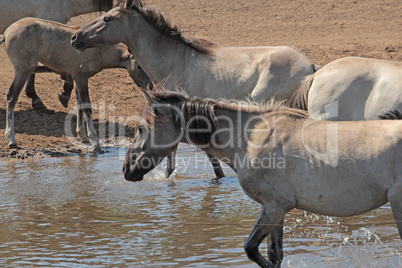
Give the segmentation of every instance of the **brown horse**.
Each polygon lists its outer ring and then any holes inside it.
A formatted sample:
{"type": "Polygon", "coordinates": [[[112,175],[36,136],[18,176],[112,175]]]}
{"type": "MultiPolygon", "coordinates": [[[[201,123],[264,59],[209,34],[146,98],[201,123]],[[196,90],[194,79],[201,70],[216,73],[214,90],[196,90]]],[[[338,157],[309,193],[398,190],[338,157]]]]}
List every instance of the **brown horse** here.
{"type": "Polygon", "coordinates": [[[71,79],[70,83],[75,82],[78,115],[77,124],[77,133],[81,138],[83,142],[87,142],[88,138],[85,132],[83,117],[85,113],[88,135],[93,143],[93,149],[97,150],[100,146],[92,120],[92,112],[88,90],[88,79],[105,68],[125,68],[136,83],[145,88],[147,84],[151,82],[149,78],[137,64],[125,45],[121,44],[92,49],[80,52],[71,47],[69,40],[75,28],[58,23],[34,18],[24,18],[11,25],[0,39],[0,43],[5,42],[6,50],[15,70],[15,76],[12,84],[7,94],[7,118],[5,134],[9,141],[9,147],[17,147],[17,142],[14,135],[14,108],[22,88],[31,75],[36,69],[39,62],[55,72],[62,74],[71,79]]]}

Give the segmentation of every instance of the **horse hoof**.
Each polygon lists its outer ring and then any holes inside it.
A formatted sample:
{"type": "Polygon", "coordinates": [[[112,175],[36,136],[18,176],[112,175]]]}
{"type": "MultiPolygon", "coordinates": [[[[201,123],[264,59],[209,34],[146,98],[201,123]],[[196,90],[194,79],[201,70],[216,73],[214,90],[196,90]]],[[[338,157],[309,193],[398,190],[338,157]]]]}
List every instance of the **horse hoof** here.
{"type": "Polygon", "coordinates": [[[104,152],[101,147],[102,146],[92,146],[90,152],[93,153],[99,154],[103,154],[104,152]]]}
{"type": "Polygon", "coordinates": [[[82,143],[86,144],[90,143],[88,136],[85,134],[83,134],[78,131],[77,130],[77,135],[79,139],[80,139],[82,143]]]}
{"type": "Polygon", "coordinates": [[[60,102],[66,109],[68,106],[68,102],[69,104],[70,97],[67,96],[62,93],[61,92],[58,96],[60,102]]]}
{"type": "Polygon", "coordinates": [[[176,169],[167,169],[165,173],[165,175],[167,179],[172,175],[175,170],[176,169]]]}
{"type": "Polygon", "coordinates": [[[8,145],[10,149],[14,149],[18,148],[17,143],[11,142],[10,141],[8,145]]]}
{"type": "Polygon", "coordinates": [[[35,109],[47,109],[47,108],[43,103],[41,99],[35,99],[37,100],[33,100],[32,103],[32,107],[35,109]]]}

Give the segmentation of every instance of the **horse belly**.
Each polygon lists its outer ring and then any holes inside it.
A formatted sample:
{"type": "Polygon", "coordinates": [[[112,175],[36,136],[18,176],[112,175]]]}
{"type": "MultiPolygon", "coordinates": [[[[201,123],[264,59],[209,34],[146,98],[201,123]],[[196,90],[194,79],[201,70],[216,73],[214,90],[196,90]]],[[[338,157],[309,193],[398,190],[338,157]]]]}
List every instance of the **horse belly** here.
{"type": "MultiPolygon", "coordinates": [[[[335,198],[330,198],[332,197],[327,195],[318,193],[313,201],[312,199],[300,200],[298,198],[298,204],[296,208],[322,215],[342,217],[347,216],[352,216],[361,214],[370,211],[379,207],[383,205],[388,202],[388,200],[385,193],[383,193],[378,196],[370,196],[370,194],[364,195],[357,195],[353,198],[343,198],[347,195],[345,193],[341,193],[335,198]]],[[[354,195],[353,191],[347,194],[350,196],[354,195]]]]}
{"type": "Polygon", "coordinates": [[[318,214],[330,216],[350,216],[364,213],[379,207],[387,202],[387,190],[389,186],[391,174],[385,170],[371,171],[371,166],[360,163],[354,163],[350,165],[344,165],[341,161],[337,167],[328,167],[321,169],[313,168],[303,174],[304,180],[299,177],[298,181],[293,182],[296,190],[297,208],[306,210],[318,214]]]}
{"type": "Polygon", "coordinates": [[[46,49],[40,49],[40,53],[39,62],[51,69],[57,72],[70,73],[79,68],[80,64],[81,66],[85,65],[84,61],[77,55],[77,51],[74,50],[74,48],[64,45],[58,45],[59,42],[55,42],[55,46],[49,47],[46,49]]]}

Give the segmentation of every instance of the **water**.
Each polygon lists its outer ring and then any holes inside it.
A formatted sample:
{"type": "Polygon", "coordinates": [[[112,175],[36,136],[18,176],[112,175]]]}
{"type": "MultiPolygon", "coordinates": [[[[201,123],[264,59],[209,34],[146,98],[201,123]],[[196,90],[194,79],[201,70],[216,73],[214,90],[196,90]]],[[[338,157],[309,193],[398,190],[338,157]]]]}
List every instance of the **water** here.
{"type": "MultiPolygon", "coordinates": [[[[198,267],[256,267],[247,258],[243,250],[243,245],[259,215],[260,206],[249,199],[243,192],[233,171],[225,167],[226,177],[218,181],[213,180],[213,170],[208,165],[204,155],[191,147],[181,146],[178,155],[178,170],[173,179],[163,179],[164,163],[140,182],[134,183],[125,181],[121,173],[124,151],[120,149],[112,149],[102,156],[68,157],[28,161],[16,161],[0,164],[1,177],[0,182],[0,267],[14,267],[26,266],[43,267],[198,267]]],[[[389,205],[357,217],[343,218],[326,217],[294,210],[285,217],[284,243],[285,256],[283,267],[402,267],[401,244],[389,205]]],[[[260,248],[261,252],[266,252],[265,241],[260,248]]]]}

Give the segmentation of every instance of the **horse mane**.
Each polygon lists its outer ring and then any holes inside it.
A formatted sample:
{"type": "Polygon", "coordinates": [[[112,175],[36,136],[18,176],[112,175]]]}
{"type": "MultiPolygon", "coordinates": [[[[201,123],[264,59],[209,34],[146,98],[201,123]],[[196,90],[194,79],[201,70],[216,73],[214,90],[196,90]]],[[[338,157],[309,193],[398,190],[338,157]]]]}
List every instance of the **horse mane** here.
{"type": "Polygon", "coordinates": [[[113,8],[117,4],[116,0],[92,0],[92,2],[95,8],[98,12],[107,11],[113,8]]]}
{"type": "MultiPolygon", "coordinates": [[[[172,40],[177,41],[205,55],[212,56],[214,53],[212,49],[216,45],[213,43],[204,39],[194,38],[189,38],[184,36],[177,26],[172,23],[167,17],[160,12],[148,7],[144,7],[143,3],[139,0],[135,0],[132,9],[134,10],[144,17],[146,20],[153,28],[164,36],[172,40]]],[[[122,1],[117,4],[122,8],[126,1],[122,1]]]]}
{"type": "Polygon", "coordinates": [[[380,119],[383,120],[401,120],[402,118],[402,114],[397,110],[392,110],[394,111],[390,111],[379,116],[380,119]]]}
{"type": "MultiPolygon", "coordinates": [[[[265,103],[254,102],[247,100],[240,101],[238,100],[229,100],[225,99],[221,100],[207,99],[200,99],[196,97],[191,98],[183,91],[176,88],[174,92],[158,88],[154,91],[149,93],[151,97],[157,99],[159,102],[173,105],[179,108],[184,116],[185,122],[189,122],[187,126],[191,129],[201,129],[204,131],[198,132],[190,132],[191,143],[192,142],[197,145],[208,145],[213,134],[219,127],[219,120],[216,115],[220,109],[228,111],[252,113],[263,115],[269,113],[276,113],[289,116],[293,118],[308,118],[308,112],[298,109],[290,108],[285,105],[285,101],[279,101],[272,99],[265,103]]],[[[143,114],[143,118],[157,118],[157,115],[149,110],[152,107],[149,104],[146,111],[147,115],[143,114]]]]}
{"type": "Polygon", "coordinates": [[[314,79],[314,74],[311,74],[305,78],[295,91],[290,98],[288,102],[288,106],[292,108],[306,110],[307,112],[308,108],[308,94],[314,79]]]}

